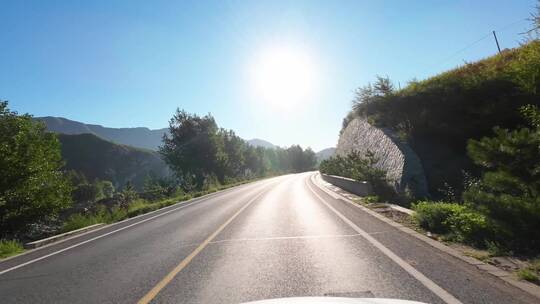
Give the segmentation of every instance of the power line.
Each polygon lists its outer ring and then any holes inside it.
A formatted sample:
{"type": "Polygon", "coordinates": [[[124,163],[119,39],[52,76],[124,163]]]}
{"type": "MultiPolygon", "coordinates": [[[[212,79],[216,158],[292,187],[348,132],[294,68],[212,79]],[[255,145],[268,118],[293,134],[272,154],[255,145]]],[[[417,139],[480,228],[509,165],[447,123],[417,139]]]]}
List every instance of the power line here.
{"type": "MultiPolygon", "coordinates": [[[[514,26],[517,24],[527,21],[527,19],[520,19],[496,29],[462,48],[443,59],[432,65],[433,66],[438,66],[459,54],[470,48],[480,42],[484,40],[493,35],[493,32],[501,32],[505,31],[514,26]]],[[[497,44],[498,46],[498,41],[497,44]]],[[[500,51],[500,46],[499,49],[500,51]]]]}

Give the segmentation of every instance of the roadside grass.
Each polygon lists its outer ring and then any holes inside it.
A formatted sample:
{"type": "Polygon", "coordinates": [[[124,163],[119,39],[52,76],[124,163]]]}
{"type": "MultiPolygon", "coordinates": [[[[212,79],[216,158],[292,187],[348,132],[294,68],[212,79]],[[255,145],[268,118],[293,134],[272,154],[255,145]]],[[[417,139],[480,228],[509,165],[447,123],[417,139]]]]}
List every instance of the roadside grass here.
{"type": "Polygon", "coordinates": [[[6,258],[23,252],[24,250],[23,246],[17,241],[13,240],[0,240],[0,259],[6,258]]]}
{"type": "Polygon", "coordinates": [[[489,253],[482,250],[477,250],[473,248],[463,251],[464,256],[465,255],[474,258],[483,262],[485,262],[489,261],[492,256],[489,253]]]}
{"type": "Polygon", "coordinates": [[[73,214],[75,215],[70,216],[64,223],[62,227],[61,232],[67,232],[75,230],[92,225],[100,223],[102,223],[101,218],[96,215],[95,215],[73,214]]]}
{"type": "Polygon", "coordinates": [[[537,258],[527,261],[529,265],[516,271],[516,273],[517,277],[521,280],[525,280],[531,282],[531,283],[540,284],[540,258],[537,258]]]}
{"type": "Polygon", "coordinates": [[[216,185],[204,190],[167,198],[162,200],[152,202],[142,199],[137,199],[130,203],[127,209],[122,209],[118,207],[114,207],[109,210],[103,206],[98,207],[96,211],[86,214],[75,214],[69,217],[64,223],[60,232],[67,232],[86,227],[92,225],[100,223],[108,224],[120,221],[124,219],[133,217],[150,212],[185,201],[229,188],[263,179],[264,178],[257,178],[248,180],[240,181],[224,185],[216,185]]]}
{"type": "Polygon", "coordinates": [[[532,270],[529,268],[525,268],[518,270],[516,273],[519,279],[524,280],[535,283],[538,283],[539,281],[539,277],[537,272],[532,270]]]}

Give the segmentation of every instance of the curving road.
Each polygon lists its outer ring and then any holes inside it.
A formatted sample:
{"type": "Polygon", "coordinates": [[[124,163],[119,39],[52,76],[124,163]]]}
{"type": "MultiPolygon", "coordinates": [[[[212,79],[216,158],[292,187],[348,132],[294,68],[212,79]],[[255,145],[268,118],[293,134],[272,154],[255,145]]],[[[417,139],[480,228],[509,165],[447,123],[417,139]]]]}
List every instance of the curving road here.
{"type": "Polygon", "coordinates": [[[0,303],[234,303],[278,297],[305,296],[382,297],[405,299],[433,303],[538,303],[536,299],[434,248],[345,202],[334,198],[318,187],[314,172],[273,178],[233,188],[112,225],[18,257],[0,262],[0,303]]]}

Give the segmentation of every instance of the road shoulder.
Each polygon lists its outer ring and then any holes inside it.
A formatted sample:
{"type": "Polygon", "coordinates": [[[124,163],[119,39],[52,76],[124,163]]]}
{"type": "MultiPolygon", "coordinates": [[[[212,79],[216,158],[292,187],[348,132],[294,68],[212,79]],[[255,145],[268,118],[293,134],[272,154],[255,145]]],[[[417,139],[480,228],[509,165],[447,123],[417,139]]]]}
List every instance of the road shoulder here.
{"type": "Polygon", "coordinates": [[[517,280],[511,273],[500,269],[494,266],[465,255],[458,251],[438,241],[421,234],[414,230],[394,221],[389,218],[350,200],[351,194],[324,181],[320,177],[318,173],[311,176],[311,182],[321,190],[333,198],[358,208],[373,217],[419,240],[428,245],[437,249],[442,252],[470,265],[480,272],[487,274],[495,280],[500,280],[505,283],[513,286],[533,297],[540,300],[540,287],[531,283],[517,280]],[[335,188],[339,189],[337,192],[335,188]]]}

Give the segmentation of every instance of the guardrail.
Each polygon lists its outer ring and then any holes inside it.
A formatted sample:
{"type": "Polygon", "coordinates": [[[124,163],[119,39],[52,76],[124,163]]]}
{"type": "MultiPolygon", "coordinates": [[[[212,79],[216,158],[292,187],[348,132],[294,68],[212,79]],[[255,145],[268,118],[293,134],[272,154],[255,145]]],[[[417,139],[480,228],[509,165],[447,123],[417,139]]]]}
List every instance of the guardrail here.
{"type": "Polygon", "coordinates": [[[368,182],[364,181],[356,181],[356,180],[339,176],[323,174],[321,172],[321,176],[323,180],[356,195],[361,196],[368,196],[372,194],[371,186],[368,182]]]}
{"type": "Polygon", "coordinates": [[[39,240],[24,244],[24,248],[29,249],[34,249],[57,241],[62,240],[75,235],[92,230],[96,229],[106,224],[102,223],[99,223],[89,226],[85,227],[75,230],[64,233],[39,240]]]}

